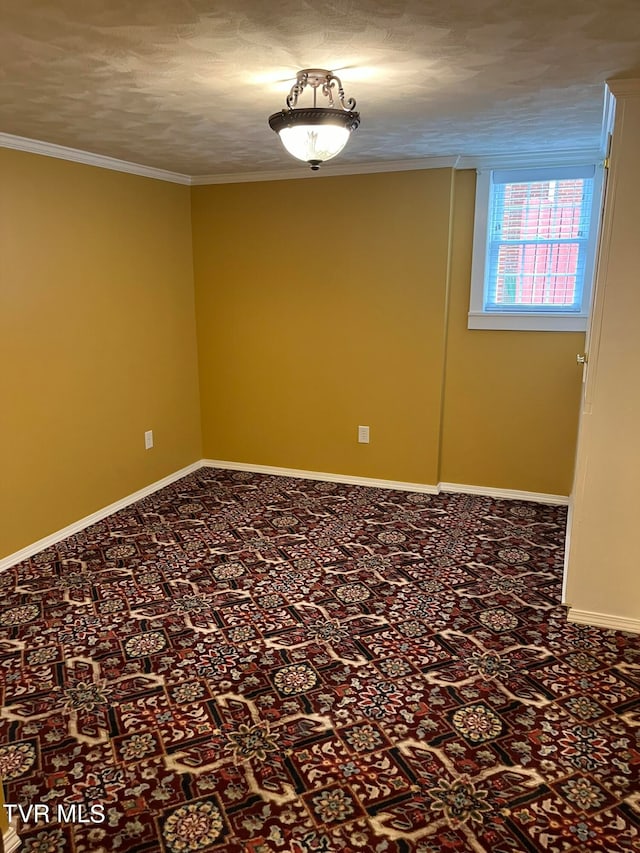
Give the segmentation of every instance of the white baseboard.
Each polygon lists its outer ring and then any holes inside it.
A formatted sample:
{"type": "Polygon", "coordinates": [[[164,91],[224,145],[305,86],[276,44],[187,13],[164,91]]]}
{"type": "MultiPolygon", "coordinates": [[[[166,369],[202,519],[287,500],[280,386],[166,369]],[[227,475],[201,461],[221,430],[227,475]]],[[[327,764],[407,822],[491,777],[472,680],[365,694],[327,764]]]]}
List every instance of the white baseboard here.
{"type": "Polygon", "coordinates": [[[580,610],[570,607],[568,611],[567,618],[569,622],[608,629],[623,631],[640,634],[640,619],[635,619],[624,617],[619,617],[614,615],[580,610]]]}
{"type": "Polygon", "coordinates": [[[206,459],[201,461],[204,467],[260,473],[278,476],[324,481],[386,489],[417,492],[432,494],[438,494],[438,487],[434,485],[396,481],[305,470],[275,467],[255,464],[206,459]]]}
{"type": "Polygon", "coordinates": [[[16,831],[13,827],[9,827],[3,834],[4,853],[12,853],[20,847],[21,843],[20,839],[16,831]]]}
{"type": "Polygon", "coordinates": [[[0,560],[0,572],[56,544],[66,538],[85,529],[137,501],[167,486],[203,466],[200,460],[190,465],[151,484],[63,528],[0,560]]]}
{"type": "Polygon", "coordinates": [[[204,459],[198,461],[63,528],[0,560],[0,572],[30,557],[147,496],[167,486],[202,467],[259,473],[303,479],[333,482],[384,489],[415,492],[436,495],[441,492],[460,493],[551,504],[568,505],[569,498],[564,496],[442,482],[436,485],[380,479],[331,473],[210,459],[204,459]]]}
{"type": "Polygon", "coordinates": [[[451,493],[459,493],[486,496],[501,499],[526,501],[546,504],[561,505],[565,506],[569,504],[569,496],[506,489],[494,487],[486,487],[452,483],[440,482],[438,488],[440,492],[451,493]]]}
{"type": "Polygon", "coordinates": [[[319,480],[387,489],[418,492],[430,494],[449,493],[460,493],[478,495],[505,499],[526,501],[558,505],[568,505],[570,499],[566,496],[460,484],[440,482],[436,485],[397,481],[304,470],[218,460],[204,459],[201,464],[206,467],[252,472],[306,479],[319,480]]]}

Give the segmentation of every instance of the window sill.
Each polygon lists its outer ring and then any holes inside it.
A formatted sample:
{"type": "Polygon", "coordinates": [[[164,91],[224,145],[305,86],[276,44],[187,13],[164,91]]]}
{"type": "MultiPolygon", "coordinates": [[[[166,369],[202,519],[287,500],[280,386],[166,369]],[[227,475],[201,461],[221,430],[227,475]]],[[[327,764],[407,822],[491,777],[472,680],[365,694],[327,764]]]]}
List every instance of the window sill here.
{"type": "Polygon", "coordinates": [[[468,312],[468,329],[538,331],[580,332],[587,330],[588,317],[583,315],[516,313],[500,312],[491,313],[487,312],[468,312]]]}

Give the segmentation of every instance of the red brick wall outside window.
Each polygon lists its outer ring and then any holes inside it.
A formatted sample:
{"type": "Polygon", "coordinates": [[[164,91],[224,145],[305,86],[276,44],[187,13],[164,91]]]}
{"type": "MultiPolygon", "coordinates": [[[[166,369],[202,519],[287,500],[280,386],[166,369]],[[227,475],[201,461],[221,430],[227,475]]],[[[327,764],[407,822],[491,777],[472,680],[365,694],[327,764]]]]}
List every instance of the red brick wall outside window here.
{"type": "Polygon", "coordinates": [[[580,243],[587,237],[581,231],[581,216],[584,197],[584,179],[574,179],[508,184],[504,185],[504,206],[495,237],[501,242],[498,251],[495,303],[505,305],[572,305],[576,300],[576,283],[580,258],[580,243]]]}

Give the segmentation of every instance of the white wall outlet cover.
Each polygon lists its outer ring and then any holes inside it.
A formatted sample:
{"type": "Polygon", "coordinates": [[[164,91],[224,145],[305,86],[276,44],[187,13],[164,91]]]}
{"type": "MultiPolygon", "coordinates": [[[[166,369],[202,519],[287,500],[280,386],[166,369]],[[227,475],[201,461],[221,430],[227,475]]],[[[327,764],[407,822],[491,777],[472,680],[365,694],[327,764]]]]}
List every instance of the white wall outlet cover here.
{"type": "Polygon", "coordinates": [[[358,443],[369,443],[370,439],[369,434],[370,430],[369,426],[358,426],[358,443]]]}

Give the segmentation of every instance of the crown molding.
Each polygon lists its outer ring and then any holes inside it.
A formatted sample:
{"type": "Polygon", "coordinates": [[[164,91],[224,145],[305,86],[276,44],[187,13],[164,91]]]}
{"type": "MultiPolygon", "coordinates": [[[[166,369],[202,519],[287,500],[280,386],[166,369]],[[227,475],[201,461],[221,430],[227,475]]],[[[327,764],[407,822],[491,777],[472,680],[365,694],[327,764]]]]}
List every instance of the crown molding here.
{"type": "Polygon", "coordinates": [[[23,151],[112,170],[185,185],[200,185],[306,179],[315,179],[323,177],[446,168],[456,168],[459,159],[458,155],[408,159],[409,160],[377,161],[354,164],[325,164],[320,172],[312,173],[302,165],[295,171],[289,168],[266,171],[192,176],[147,166],[56,144],[0,132],[0,147],[23,151]]]}
{"type": "Polygon", "coordinates": [[[608,87],[616,98],[640,96],[640,78],[618,78],[616,79],[610,79],[606,81],[608,87]]]}
{"type": "Polygon", "coordinates": [[[326,177],[405,171],[445,168],[456,168],[459,159],[457,155],[415,159],[386,161],[376,161],[361,163],[324,164],[318,172],[312,172],[301,163],[299,169],[295,172],[290,169],[282,169],[267,171],[193,176],[190,181],[192,185],[206,185],[230,183],[258,182],[282,180],[315,179],[326,177]]]}
{"type": "MultiPolygon", "coordinates": [[[[324,177],[448,168],[455,169],[486,169],[567,165],[600,162],[603,157],[603,151],[597,148],[506,154],[492,154],[475,156],[457,155],[357,163],[325,164],[320,171],[313,173],[300,164],[300,168],[294,171],[288,168],[267,171],[193,176],[147,166],[72,148],[0,132],[0,147],[23,151],[107,169],[189,186],[305,179],[315,180],[324,177]]],[[[634,80],[609,81],[609,88],[616,97],[622,92],[630,94],[640,94],[640,81],[634,80]],[[615,88],[621,83],[623,88],[615,88]]]]}
{"type": "Polygon", "coordinates": [[[567,149],[559,151],[540,151],[509,154],[500,154],[473,156],[462,156],[458,158],[457,169],[475,169],[479,171],[494,169],[526,167],[550,167],[566,165],[576,165],[591,164],[601,162],[603,158],[603,153],[600,148],[585,148],[567,149]]]}
{"type": "Polygon", "coordinates": [[[50,143],[0,132],[0,147],[37,154],[107,169],[174,183],[188,185],[192,182],[189,176],[93,153],[50,143]]]}

